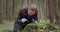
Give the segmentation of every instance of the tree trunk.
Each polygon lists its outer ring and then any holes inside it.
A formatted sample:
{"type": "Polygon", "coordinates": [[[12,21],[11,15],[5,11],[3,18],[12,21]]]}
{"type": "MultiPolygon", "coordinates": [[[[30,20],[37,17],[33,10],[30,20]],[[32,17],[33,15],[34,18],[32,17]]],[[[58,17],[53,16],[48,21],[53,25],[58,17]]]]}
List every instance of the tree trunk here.
{"type": "Polygon", "coordinates": [[[48,0],[48,5],[49,17],[51,23],[53,23],[54,19],[54,9],[53,0],[48,0]]]}

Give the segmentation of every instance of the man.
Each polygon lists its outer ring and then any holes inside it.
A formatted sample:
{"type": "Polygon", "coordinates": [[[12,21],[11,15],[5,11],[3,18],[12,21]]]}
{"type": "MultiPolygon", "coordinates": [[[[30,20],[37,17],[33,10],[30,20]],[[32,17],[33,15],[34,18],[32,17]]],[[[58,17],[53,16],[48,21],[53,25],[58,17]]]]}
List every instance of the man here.
{"type": "Polygon", "coordinates": [[[33,20],[36,21],[34,23],[37,23],[38,18],[37,15],[38,11],[36,5],[30,5],[27,9],[27,7],[20,9],[20,11],[18,15],[18,17],[14,25],[14,32],[18,32],[19,31],[20,32],[24,29],[27,24],[32,23],[33,23],[33,20]]]}

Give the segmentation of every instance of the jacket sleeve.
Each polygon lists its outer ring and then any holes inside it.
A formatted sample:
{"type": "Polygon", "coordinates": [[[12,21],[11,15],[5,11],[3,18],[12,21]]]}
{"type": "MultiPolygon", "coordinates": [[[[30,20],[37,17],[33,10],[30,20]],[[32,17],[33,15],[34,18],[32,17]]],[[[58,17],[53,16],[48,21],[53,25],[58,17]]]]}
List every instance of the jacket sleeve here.
{"type": "Polygon", "coordinates": [[[33,18],[38,21],[38,11],[36,11],[35,16],[34,14],[33,18]]]}
{"type": "Polygon", "coordinates": [[[22,19],[22,10],[21,8],[18,14],[18,16],[15,23],[21,24],[21,21],[18,21],[22,19]]]}

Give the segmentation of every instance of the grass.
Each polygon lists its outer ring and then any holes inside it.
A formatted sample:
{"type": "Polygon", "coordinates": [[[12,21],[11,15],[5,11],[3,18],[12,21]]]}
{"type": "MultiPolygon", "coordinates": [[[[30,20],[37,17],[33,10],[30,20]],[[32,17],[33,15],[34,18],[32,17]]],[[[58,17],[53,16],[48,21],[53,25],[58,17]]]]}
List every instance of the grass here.
{"type": "Polygon", "coordinates": [[[12,30],[13,30],[14,22],[13,21],[9,22],[11,21],[4,21],[3,24],[0,24],[0,32],[8,32],[12,30]]]}
{"type": "MultiPolygon", "coordinates": [[[[14,25],[14,21],[6,21],[6,20],[2,23],[4,24],[0,24],[0,32],[8,32],[13,31],[14,25]]],[[[60,29],[59,29],[55,32],[60,32],[60,29]]],[[[60,26],[60,25],[59,24],[59,26],[60,26]]]]}

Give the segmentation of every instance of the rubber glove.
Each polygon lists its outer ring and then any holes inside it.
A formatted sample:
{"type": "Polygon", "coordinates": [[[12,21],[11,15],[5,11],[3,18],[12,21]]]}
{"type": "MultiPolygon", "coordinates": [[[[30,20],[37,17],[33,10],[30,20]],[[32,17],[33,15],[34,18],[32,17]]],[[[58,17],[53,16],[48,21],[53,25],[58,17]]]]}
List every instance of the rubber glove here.
{"type": "Polygon", "coordinates": [[[27,21],[27,19],[26,18],[22,18],[21,20],[23,23],[27,21]]]}

